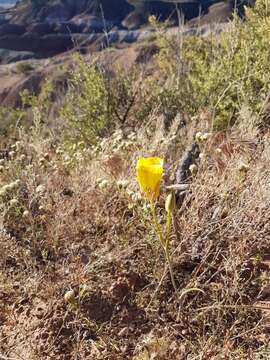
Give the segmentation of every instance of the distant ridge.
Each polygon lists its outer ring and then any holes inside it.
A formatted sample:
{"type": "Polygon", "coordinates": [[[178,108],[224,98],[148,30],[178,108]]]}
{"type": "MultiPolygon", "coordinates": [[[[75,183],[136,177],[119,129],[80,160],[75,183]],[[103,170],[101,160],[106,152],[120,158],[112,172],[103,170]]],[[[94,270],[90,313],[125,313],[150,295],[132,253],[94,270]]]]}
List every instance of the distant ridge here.
{"type": "Polygon", "coordinates": [[[1,7],[4,8],[8,8],[14,6],[16,4],[16,0],[0,0],[0,9],[1,7]]]}

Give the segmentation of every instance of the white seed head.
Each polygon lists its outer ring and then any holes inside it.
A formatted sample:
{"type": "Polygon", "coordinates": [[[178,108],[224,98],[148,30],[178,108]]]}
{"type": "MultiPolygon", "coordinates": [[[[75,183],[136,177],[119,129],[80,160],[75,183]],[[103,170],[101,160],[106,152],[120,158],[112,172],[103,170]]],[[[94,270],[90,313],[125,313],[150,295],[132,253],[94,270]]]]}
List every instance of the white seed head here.
{"type": "Polygon", "coordinates": [[[22,215],[25,219],[26,218],[29,217],[29,213],[30,214],[28,210],[25,210],[22,215]]]}
{"type": "Polygon", "coordinates": [[[203,153],[201,153],[200,152],[199,157],[201,160],[205,159],[205,154],[203,153]]]}
{"type": "Polygon", "coordinates": [[[40,184],[41,185],[37,186],[36,191],[36,193],[41,195],[45,193],[46,191],[46,187],[44,185],[40,184]]]}
{"type": "Polygon", "coordinates": [[[12,206],[15,206],[19,204],[19,201],[18,200],[14,198],[15,199],[11,199],[10,201],[10,205],[12,206]]]}
{"type": "Polygon", "coordinates": [[[129,181],[127,180],[119,180],[117,183],[118,187],[121,188],[126,189],[128,187],[129,183],[129,181]]]}
{"type": "Polygon", "coordinates": [[[211,133],[205,133],[201,136],[201,140],[203,141],[207,141],[211,136],[211,133]]]}
{"type": "Polygon", "coordinates": [[[222,152],[223,151],[219,148],[217,148],[216,151],[217,154],[221,154],[222,152]]]}
{"type": "Polygon", "coordinates": [[[201,133],[203,132],[197,132],[195,135],[195,140],[197,141],[201,141],[201,138],[203,134],[201,133]]]}
{"type": "Polygon", "coordinates": [[[75,293],[74,290],[70,290],[66,292],[64,296],[64,299],[67,303],[74,304],[76,303],[75,293]]]}
{"type": "Polygon", "coordinates": [[[198,170],[198,169],[197,165],[193,164],[189,166],[189,171],[190,169],[191,174],[196,174],[198,170]]]}
{"type": "Polygon", "coordinates": [[[24,161],[26,159],[26,155],[24,154],[22,154],[19,159],[20,161],[24,161]]]}
{"type": "Polygon", "coordinates": [[[99,184],[99,188],[102,189],[104,189],[108,187],[108,181],[106,180],[102,180],[99,184]]]}

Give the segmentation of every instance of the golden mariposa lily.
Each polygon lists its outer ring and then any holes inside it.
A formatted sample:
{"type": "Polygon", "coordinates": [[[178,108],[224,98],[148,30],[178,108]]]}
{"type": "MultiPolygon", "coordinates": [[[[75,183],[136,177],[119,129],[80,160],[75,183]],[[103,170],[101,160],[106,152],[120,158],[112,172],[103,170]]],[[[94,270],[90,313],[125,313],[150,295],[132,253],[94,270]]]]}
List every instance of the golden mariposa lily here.
{"type": "Polygon", "coordinates": [[[137,180],[139,184],[141,190],[149,201],[155,201],[160,193],[160,184],[164,169],[163,168],[163,159],[156,157],[151,157],[147,158],[139,158],[137,165],[137,180]]]}

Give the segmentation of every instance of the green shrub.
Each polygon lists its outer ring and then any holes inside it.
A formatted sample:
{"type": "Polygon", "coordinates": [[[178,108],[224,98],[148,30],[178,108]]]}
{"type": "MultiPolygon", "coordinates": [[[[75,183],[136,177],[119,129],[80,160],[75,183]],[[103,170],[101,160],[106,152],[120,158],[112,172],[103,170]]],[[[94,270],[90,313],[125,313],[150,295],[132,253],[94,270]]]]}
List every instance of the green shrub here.
{"type": "Polygon", "coordinates": [[[60,112],[64,120],[66,120],[69,128],[69,136],[71,136],[81,140],[88,144],[95,143],[98,137],[104,134],[111,121],[110,103],[104,75],[101,69],[94,63],[89,64],[77,55],[76,59],[75,68],[72,72],[69,82],[69,87],[65,102],[60,112]]]}
{"type": "Polygon", "coordinates": [[[205,110],[210,110],[213,115],[213,126],[217,129],[224,129],[238,121],[238,113],[244,105],[253,114],[260,114],[263,105],[268,98],[270,83],[269,61],[270,55],[269,43],[270,39],[270,13],[267,0],[258,0],[254,9],[247,9],[245,22],[236,17],[221,35],[214,35],[208,38],[196,37],[182,37],[168,38],[163,30],[158,32],[157,43],[160,49],[157,62],[163,76],[162,81],[164,82],[160,96],[161,103],[165,101],[173,108],[185,111],[191,115],[196,115],[205,110]]]}
{"type": "Polygon", "coordinates": [[[9,141],[11,139],[16,137],[17,131],[21,125],[22,120],[24,115],[22,111],[18,109],[14,109],[7,107],[0,106],[0,142],[1,146],[5,146],[9,141]]]}

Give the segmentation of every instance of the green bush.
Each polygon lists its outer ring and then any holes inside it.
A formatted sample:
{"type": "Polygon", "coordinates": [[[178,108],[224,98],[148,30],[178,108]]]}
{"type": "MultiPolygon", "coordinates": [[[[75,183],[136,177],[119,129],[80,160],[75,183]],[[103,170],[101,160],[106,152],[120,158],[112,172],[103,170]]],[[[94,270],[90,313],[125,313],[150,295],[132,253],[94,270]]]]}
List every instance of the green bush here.
{"type": "Polygon", "coordinates": [[[160,51],[157,58],[159,67],[163,76],[163,83],[160,98],[161,103],[165,100],[173,108],[185,111],[191,115],[198,115],[201,111],[210,110],[213,115],[213,126],[217,129],[224,129],[238,121],[238,113],[244,105],[251,113],[257,115],[261,112],[263,105],[268,98],[270,83],[269,61],[270,57],[269,43],[270,39],[270,12],[267,0],[257,0],[255,8],[246,10],[246,17],[245,21],[235,18],[221,35],[214,35],[207,38],[197,37],[181,37],[169,38],[164,31],[159,31],[157,41],[160,51]]]}
{"type": "Polygon", "coordinates": [[[69,128],[69,136],[82,140],[86,143],[90,144],[95,143],[98,137],[104,134],[111,121],[110,103],[104,75],[101,69],[94,63],[87,64],[81,57],[77,56],[74,70],[71,73],[71,77],[69,81],[69,87],[65,102],[60,112],[64,120],[66,120],[69,128]]]}
{"type": "Polygon", "coordinates": [[[5,107],[1,106],[0,109],[0,142],[1,146],[6,146],[6,145],[12,138],[16,138],[16,135],[19,128],[23,119],[24,113],[19,109],[13,109],[9,107],[5,107]]]}

